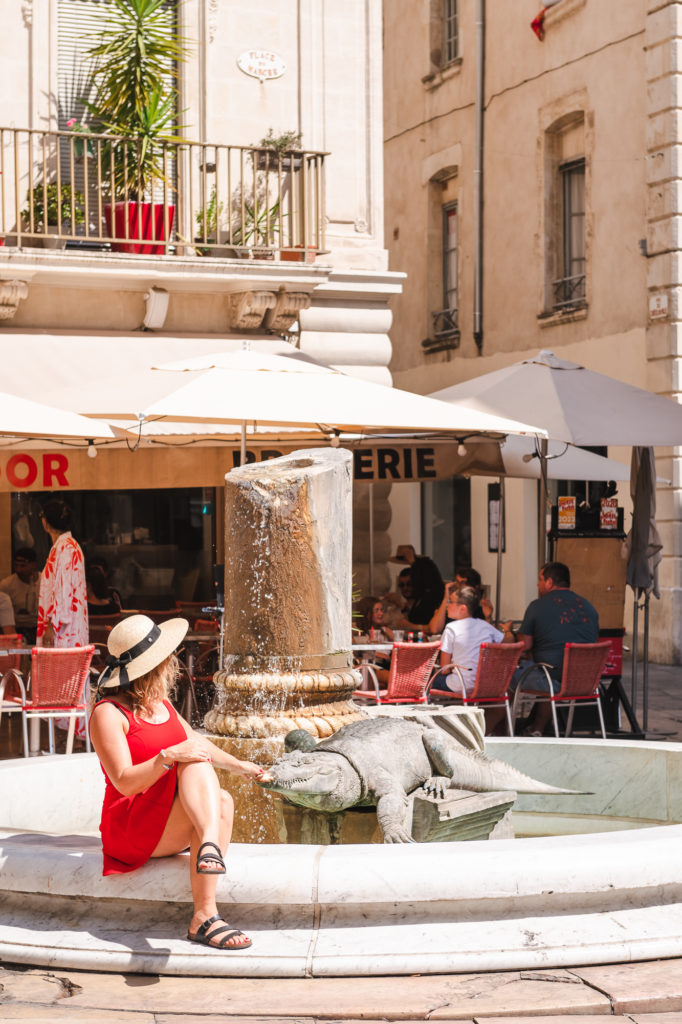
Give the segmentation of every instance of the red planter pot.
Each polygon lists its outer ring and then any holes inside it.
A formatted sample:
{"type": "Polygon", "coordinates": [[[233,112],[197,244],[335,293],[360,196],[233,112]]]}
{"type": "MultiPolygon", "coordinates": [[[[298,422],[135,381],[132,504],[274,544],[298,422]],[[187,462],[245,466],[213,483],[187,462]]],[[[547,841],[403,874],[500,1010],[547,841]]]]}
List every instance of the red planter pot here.
{"type": "Polygon", "coordinates": [[[317,250],[312,247],[305,248],[301,245],[297,245],[294,250],[282,250],[279,258],[283,261],[290,261],[310,263],[314,263],[317,255],[317,250]]]}
{"type": "Polygon", "coordinates": [[[168,210],[168,231],[171,231],[176,207],[170,204],[166,207],[161,203],[141,203],[131,202],[119,202],[114,205],[114,222],[112,227],[112,204],[105,204],[104,210],[107,229],[110,236],[117,238],[130,238],[131,242],[112,242],[112,251],[139,254],[163,254],[167,251],[164,245],[155,243],[166,241],[166,228],[164,216],[164,209],[168,210]],[[145,244],[133,239],[141,239],[148,240],[155,239],[154,244],[145,244]],[[126,217],[128,226],[126,231],[126,217]]]}

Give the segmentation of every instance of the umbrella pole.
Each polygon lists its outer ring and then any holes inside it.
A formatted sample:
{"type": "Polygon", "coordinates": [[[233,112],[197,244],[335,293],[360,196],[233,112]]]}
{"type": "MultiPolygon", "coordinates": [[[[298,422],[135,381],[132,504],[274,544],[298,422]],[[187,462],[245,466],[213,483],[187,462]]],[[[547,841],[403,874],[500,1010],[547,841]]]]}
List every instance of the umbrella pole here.
{"type": "Polygon", "coordinates": [[[498,521],[497,542],[496,590],[495,609],[495,624],[499,623],[500,617],[501,588],[502,570],[502,542],[505,507],[504,477],[500,476],[499,481],[498,521]]]}
{"type": "Polygon", "coordinates": [[[631,703],[635,716],[637,713],[637,670],[638,648],[638,625],[639,609],[638,605],[639,595],[637,588],[633,588],[634,596],[633,619],[632,665],[631,676],[631,703]]]}
{"type": "Polygon", "coordinates": [[[242,421],[241,426],[241,438],[240,461],[240,465],[243,466],[246,464],[246,421],[242,421]]]}
{"type": "Polygon", "coordinates": [[[539,443],[540,479],[538,483],[539,490],[538,511],[538,571],[547,561],[547,535],[546,524],[548,493],[547,474],[548,443],[547,438],[542,438],[539,443]]]}
{"type": "Polygon", "coordinates": [[[649,629],[650,593],[647,591],[645,595],[644,612],[643,655],[642,676],[642,690],[643,708],[642,727],[645,734],[648,726],[648,663],[649,629]]]}
{"type": "Polygon", "coordinates": [[[374,594],[374,505],[373,482],[369,482],[368,489],[369,536],[369,593],[374,594]]]}

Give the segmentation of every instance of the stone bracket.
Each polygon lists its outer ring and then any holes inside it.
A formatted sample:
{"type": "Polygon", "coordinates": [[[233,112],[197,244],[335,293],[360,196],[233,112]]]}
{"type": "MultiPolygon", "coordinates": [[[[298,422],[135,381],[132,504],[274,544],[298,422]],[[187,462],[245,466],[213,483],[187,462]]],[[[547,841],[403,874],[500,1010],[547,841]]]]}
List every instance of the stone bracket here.
{"type": "Polygon", "coordinates": [[[288,330],[297,319],[301,310],[309,308],[311,301],[311,295],[305,292],[287,292],[283,286],[277,292],[261,290],[231,293],[227,298],[229,326],[233,328],[242,329],[263,327],[276,331],[288,330]]]}
{"type": "Polygon", "coordinates": [[[301,310],[309,309],[311,302],[311,294],[303,292],[287,292],[285,288],[280,288],[276,296],[276,305],[268,310],[263,321],[263,327],[277,331],[289,330],[297,319],[301,310]]]}
{"type": "Polygon", "coordinates": [[[0,320],[10,320],[14,317],[20,301],[28,297],[29,287],[27,282],[22,280],[0,280],[0,320]]]}

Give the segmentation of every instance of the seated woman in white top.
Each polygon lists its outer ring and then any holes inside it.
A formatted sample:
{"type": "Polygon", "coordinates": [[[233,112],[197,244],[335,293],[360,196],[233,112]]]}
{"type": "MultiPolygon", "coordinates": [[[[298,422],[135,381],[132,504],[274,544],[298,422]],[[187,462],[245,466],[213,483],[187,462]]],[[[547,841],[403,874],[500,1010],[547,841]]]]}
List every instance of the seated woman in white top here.
{"type": "MultiPolygon", "coordinates": [[[[446,614],[452,619],[445,627],[441,640],[440,663],[442,669],[451,664],[459,665],[467,694],[472,692],[474,685],[481,644],[485,642],[502,643],[505,639],[505,634],[483,618],[477,618],[476,614],[480,604],[480,596],[477,588],[451,584],[446,614]]],[[[461,684],[459,675],[454,671],[447,675],[439,675],[434,683],[435,688],[446,687],[456,693],[461,694],[461,684]]]]}

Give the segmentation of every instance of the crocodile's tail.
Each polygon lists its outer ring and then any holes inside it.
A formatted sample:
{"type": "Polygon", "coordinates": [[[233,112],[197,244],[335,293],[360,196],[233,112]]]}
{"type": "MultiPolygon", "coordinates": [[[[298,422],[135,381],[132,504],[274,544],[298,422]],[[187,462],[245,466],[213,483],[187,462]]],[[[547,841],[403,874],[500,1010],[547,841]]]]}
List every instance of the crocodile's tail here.
{"type": "Polygon", "coordinates": [[[453,783],[459,788],[482,792],[498,790],[513,790],[521,793],[544,794],[577,794],[581,792],[552,786],[536,780],[498,759],[493,759],[482,753],[463,749],[459,753],[458,762],[453,777],[453,783]]]}

